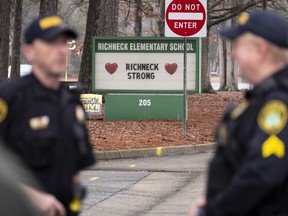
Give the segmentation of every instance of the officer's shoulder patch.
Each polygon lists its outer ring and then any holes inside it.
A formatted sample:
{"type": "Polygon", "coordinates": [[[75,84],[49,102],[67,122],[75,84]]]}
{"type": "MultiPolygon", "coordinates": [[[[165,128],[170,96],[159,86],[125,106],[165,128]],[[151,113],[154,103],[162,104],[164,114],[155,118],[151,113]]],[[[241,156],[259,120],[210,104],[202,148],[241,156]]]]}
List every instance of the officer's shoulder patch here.
{"type": "Polygon", "coordinates": [[[249,102],[246,100],[244,101],[237,107],[232,111],[231,115],[231,119],[234,120],[236,119],[243,114],[245,110],[249,107],[249,102]]]}
{"type": "Polygon", "coordinates": [[[285,126],[287,122],[287,106],[283,101],[277,100],[270,100],[263,106],[258,115],[257,120],[259,126],[262,130],[268,134],[277,134],[282,131],[285,126]]]}
{"type": "Polygon", "coordinates": [[[272,155],[274,155],[279,158],[281,158],[285,157],[285,145],[283,141],[275,135],[270,135],[266,141],[262,144],[262,156],[263,158],[267,158],[272,155]]]}
{"type": "Polygon", "coordinates": [[[228,137],[228,128],[226,124],[222,123],[218,126],[218,139],[219,139],[218,141],[220,145],[227,145],[228,137]]]}
{"type": "Polygon", "coordinates": [[[8,106],[6,102],[3,98],[0,97],[0,123],[1,123],[6,119],[8,112],[8,106]]]}

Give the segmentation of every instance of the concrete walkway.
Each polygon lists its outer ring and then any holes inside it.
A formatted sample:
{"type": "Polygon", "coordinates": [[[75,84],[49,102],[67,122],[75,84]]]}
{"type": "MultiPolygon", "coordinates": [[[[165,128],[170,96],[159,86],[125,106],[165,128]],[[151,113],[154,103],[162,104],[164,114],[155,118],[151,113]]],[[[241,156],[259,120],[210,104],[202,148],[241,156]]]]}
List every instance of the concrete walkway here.
{"type": "Polygon", "coordinates": [[[215,144],[213,143],[209,143],[211,144],[203,144],[185,145],[179,146],[150,148],[136,149],[117,150],[113,151],[95,151],[94,154],[97,159],[102,160],[120,159],[131,158],[155,157],[169,156],[176,155],[194,154],[197,153],[207,153],[214,152],[215,148],[215,144]]]}
{"type": "Polygon", "coordinates": [[[97,215],[106,216],[139,216],[144,215],[170,216],[187,215],[188,210],[193,202],[200,197],[204,196],[207,165],[209,160],[213,154],[209,153],[195,153],[197,154],[156,157],[151,157],[135,159],[128,159],[102,160],[94,167],[88,170],[82,172],[82,179],[89,189],[89,194],[84,204],[84,210],[81,216],[93,216],[97,215]]]}

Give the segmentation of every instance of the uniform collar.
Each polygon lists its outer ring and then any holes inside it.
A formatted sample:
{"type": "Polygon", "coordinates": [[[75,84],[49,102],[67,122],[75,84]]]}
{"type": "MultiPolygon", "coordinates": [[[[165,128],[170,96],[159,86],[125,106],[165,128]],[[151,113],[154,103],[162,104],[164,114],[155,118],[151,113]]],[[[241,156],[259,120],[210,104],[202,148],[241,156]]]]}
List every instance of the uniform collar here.
{"type": "Polygon", "coordinates": [[[256,97],[258,98],[263,96],[272,90],[280,86],[280,84],[284,84],[286,83],[288,87],[288,66],[286,66],[274,74],[270,77],[260,84],[255,86],[253,90],[250,90],[246,92],[246,97],[248,100],[256,97]]]}
{"type": "Polygon", "coordinates": [[[60,84],[59,89],[55,91],[55,90],[45,87],[37,78],[33,73],[27,76],[31,76],[31,79],[36,85],[33,86],[34,89],[33,90],[34,93],[37,98],[45,99],[49,98],[49,99],[53,97],[56,98],[58,97],[59,99],[61,96],[61,100],[65,100],[62,102],[66,102],[73,99],[73,95],[69,93],[69,91],[64,85],[60,84]]]}
{"type": "Polygon", "coordinates": [[[278,82],[284,87],[284,85],[287,89],[288,87],[288,66],[286,66],[286,67],[279,71],[278,73],[274,74],[274,79],[278,82]]]}

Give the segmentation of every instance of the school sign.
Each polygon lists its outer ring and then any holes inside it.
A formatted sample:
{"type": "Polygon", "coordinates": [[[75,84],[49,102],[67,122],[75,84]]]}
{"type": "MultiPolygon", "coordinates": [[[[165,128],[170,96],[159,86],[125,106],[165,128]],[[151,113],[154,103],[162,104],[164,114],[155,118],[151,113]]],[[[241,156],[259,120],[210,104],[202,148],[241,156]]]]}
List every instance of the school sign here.
{"type": "MultiPolygon", "coordinates": [[[[183,61],[184,41],[180,38],[176,38],[114,37],[93,37],[93,46],[92,91],[95,93],[108,93],[105,96],[105,120],[138,120],[161,119],[182,120],[183,114],[183,94],[183,61]]],[[[187,58],[187,89],[188,93],[199,92],[200,86],[200,61],[199,40],[194,38],[189,38],[187,46],[188,53],[187,58]]]]}
{"type": "MultiPolygon", "coordinates": [[[[137,38],[117,37],[113,38],[93,37],[93,76],[92,91],[100,93],[106,92],[123,93],[127,93],[131,92],[138,93],[181,93],[183,88],[183,56],[184,44],[182,40],[177,38],[137,38]]],[[[189,39],[187,47],[188,51],[187,64],[188,71],[187,82],[187,86],[188,92],[199,92],[199,43],[198,39],[189,39]]]]}

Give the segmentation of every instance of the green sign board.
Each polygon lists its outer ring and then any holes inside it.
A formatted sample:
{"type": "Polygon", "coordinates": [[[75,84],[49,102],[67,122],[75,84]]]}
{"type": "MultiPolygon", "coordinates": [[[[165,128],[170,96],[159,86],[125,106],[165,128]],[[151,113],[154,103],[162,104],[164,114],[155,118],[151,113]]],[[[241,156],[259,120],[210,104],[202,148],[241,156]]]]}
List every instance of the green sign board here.
{"type": "Polygon", "coordinates": [[[158,119],[177,120],[183,120],[183,95],[168,95],[130,94],[111,94],[105,96],[105,120],[154,120],[158,119]]]}
{"type": "MultiPolygon", "coordinates": [[[[163,93],[167,94],[176,93],[182,93],[183,89],[183,63],[184,41],[180,38],[171,38],[159,37],[155,38],[145,37],[93,37],[93,46],[92,91],[100,93],[163,93]]],[[[188,93],[199,92],[200,74],[199,70],[200,62],[200,50],[199,39],[189,37],[187,45],[188,54],[187,55],[187,87],[188,93]]]]}
{"type": "MultiPolygon", "coordinates": [[[[97,53],[101,52],[102,53],[122,53],[124,52],[131,53],[184,53],[184,45],[183,41],[178,39],[154,38],[135,38],[137,37],[129,38],[126,37],[124,38],[119,37],[115,38],[107,38],[95,37],[94,50],[97,53]]],[[[196,53],[197,39],[189,39],[187,45],[188,53],[196,53]]]]}

